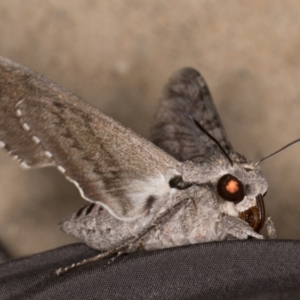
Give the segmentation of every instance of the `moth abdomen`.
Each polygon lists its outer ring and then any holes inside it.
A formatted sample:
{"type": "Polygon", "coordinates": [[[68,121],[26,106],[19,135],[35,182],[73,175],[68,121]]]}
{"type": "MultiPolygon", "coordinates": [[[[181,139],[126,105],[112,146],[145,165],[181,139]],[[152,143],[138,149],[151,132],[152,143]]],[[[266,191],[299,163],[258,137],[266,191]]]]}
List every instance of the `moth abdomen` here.
{"type": "Polygon", "coordinates": [[[96,205],[97,204],[93,203],[90,205],[89,206],[86,211],[85,214],[88,215],[90,214],[96,205]]]}

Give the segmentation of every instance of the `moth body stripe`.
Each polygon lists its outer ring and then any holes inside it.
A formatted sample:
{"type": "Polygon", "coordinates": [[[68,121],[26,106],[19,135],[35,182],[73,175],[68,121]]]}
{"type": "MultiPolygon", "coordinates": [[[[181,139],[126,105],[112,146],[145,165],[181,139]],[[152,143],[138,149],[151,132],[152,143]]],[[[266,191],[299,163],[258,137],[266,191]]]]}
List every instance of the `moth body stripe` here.
{"type": "Polygon", "coordinates": [[[0,148],[4,148],[6,145],[4,142],[0,141],[0,148]]]}
{"type": "Polygon", "coordinates": [[[89,215],[91,213],[93,209],[96,205],[96,203],[92,203],[87,209],[85,213],[85,215],[89,215]]]}
{"type": "Polygon", "coordinates": [[[37,144],[41,143],[40,142],[40,139],[38,137],[34,136],[32,136],[32,140],[37,144]]]}
{"type": "Polygon", "coordinates": [[[19,108],[18,110],[17,108],[16,113],[18,117],[22,116],[22,112],[19,108]]]}
{"type": "Polygon", "coordinates": [[[85,205],[84,207],[80,208],[77,213],[76,212],[75,218],[77,218],[81,216],[83,212],[86,207],[85,205]]]}

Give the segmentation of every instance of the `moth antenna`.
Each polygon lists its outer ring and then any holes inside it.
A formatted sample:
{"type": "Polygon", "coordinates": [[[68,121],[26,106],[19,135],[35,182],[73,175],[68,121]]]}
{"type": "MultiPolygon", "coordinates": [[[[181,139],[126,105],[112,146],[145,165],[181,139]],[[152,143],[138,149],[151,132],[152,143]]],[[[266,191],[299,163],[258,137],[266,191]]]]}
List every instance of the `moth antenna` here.
{"type": "Polygon", "coordinates": [[[300,138],[297,139],[289,143],[283,147],[271,154],[261,159],[257,162],[256,162],[254,166],[256,166],[263,161],[274,156],[280,152],[291,146],[296,143],[300,141],[300,138]]]}
{"type": "Polygon", "coordinates": [[[232,166],[233,166],[233,162],[228,154],[218,141],[202,126],[199,122],[190,116],[189,116],[191,119],[200,130],[212,140],[213,140],[223,153],[225,156],[229,161],[231,165],[232,166]]]}

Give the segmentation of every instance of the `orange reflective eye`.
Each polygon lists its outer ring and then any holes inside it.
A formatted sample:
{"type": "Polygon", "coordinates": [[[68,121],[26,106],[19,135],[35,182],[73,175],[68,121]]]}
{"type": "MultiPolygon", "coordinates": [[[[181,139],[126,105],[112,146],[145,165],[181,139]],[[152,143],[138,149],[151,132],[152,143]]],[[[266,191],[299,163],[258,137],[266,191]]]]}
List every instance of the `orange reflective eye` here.
{"type": "Polygon", "coordinates": [[[217,190],[219,195],[225,200],[232,202],[237,203],[241,202],[244,198],[245,194],[244,186],[241,181],[240,181],[234,176],[230,174],[224,174],[219,180],[217,186],[217,190]]]}
{"type": "Polygon", "coordinates": [[[228,182],[225,188],[226,188],[227,191],[232,194],[236,193],[239,189],[239,185],[237,181],[235,180],[232,180],[228,181],[228,182]]]}

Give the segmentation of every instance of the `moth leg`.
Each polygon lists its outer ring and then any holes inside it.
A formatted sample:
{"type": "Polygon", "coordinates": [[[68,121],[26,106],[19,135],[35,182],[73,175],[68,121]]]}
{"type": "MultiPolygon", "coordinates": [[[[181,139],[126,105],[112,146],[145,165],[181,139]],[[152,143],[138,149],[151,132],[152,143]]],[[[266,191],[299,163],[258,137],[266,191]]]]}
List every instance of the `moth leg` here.
{"type": "Polygon", "coordinates": [[[253,230],[253,228],[246,222],[238,218],[232,216],[226,215],[222,215],[219,224],[220,228],[219,230],[223,231],[222,233],[226,239],[228,235],[232,236],[238,239],[247,239],[248,237],[252,237],[258,239],[263,239],[264,237],[253,230]]]}
{"type": "Polygon", "coordinates": [[[139,245],[139,250],[141,251],[145,251],[145,248],[144,243],[142,240],[139,245]]]}
{"type": "Polygon", "coordinates": [[[100,260],[105,258],[113,254],[112,251],[108,251],[103,253],[102,253],[96,256],[86,259],[85,259],[81,261],[68,266],[63,268],[60,268],[55,271],[56,275],[60,276],[62,274],[74,268],[91,262],[100,260]]]}
{"type": "Polygon", "coordinates": [[[153,223],[143,229],[139,235],[135,235],[131,237],[119,246],[110,250],[90,258],[81,261],[73,264],[66,267],[60,268],[55,271],[56,275],[61,275],[66,272],[72,269],[86,264],[91,262],[95,262],[101,260],[110,256],[116,253],[120,253],[117,257],[121,255],[126,249],[131,248],[135,244],[153,229],[157,228],[158,225],[167,221],[179,211],[182,207],[187,206],[193,203],[193,199],[189,198],[185,198],[179,202],[169,209],[159,214],[153,223]]]}
{"type": "Polygon", "coordinates": [[[277,238],[277,234],[274,223],[270,216],[269,215],[265,222],[266,227],[267,231],[267,235],[268,239],[275,239],[277,238]]]}
{"type": "Polygon", "coordinates": [[[108,260],[107,265],[107,266],[113,263],[113,261],[123,254],[125,252],[123,251],[118,251],[113,257],[108,260]]]}
{"type": "MultiPolygon", "coordinates": [[[[134,246],[134,244],[132,243],[128,245],[127,248],[122,251],[118,251],[114,256],[109,259],[106,266],[107,266],[113,263],[113,261],[114,261],[120,256],[126,252],[124,251],[130,251],[134,246]]],[[[145,251],[144,244],[142,240],[141,242],[140,242],[138,247],[139,251],[145,251]]]]}

